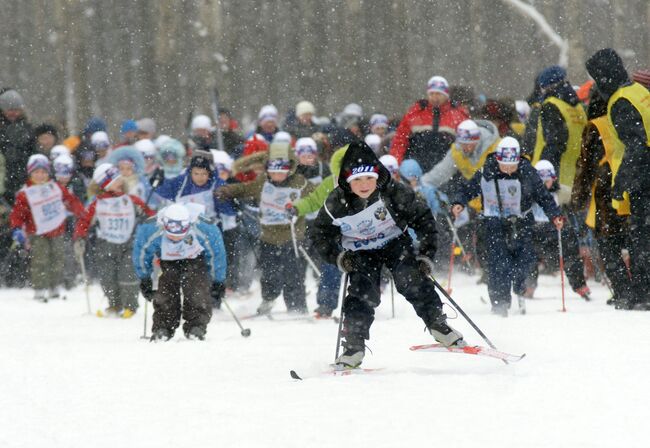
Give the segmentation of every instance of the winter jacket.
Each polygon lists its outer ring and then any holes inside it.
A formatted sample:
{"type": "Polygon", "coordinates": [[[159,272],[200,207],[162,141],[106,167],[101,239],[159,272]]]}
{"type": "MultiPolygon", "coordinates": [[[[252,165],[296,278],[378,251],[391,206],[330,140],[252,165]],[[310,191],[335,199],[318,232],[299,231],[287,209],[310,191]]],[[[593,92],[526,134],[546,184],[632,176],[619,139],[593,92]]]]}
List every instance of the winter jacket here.
{"type": "MultiPolygon", "coordinates": [[[[102,222],[98,220],[96,215],[98,202],[105,200],[114,198],[127,197],[131,200],[134,210],[134,221],[130,223],[122,221],[115,223],[115,227],[119,227],[118,231],[123,227],[134,226],[145,217],[155,216],[155,212],[148,208],[141,199],[133,195],[127,195],[123,193],[107,192],[103,192],[96,196],[76,222],[73,237],[73,239],[86,238],[90,227],[96,223],[100,226],[100,239],[102,231],[109,231],[112,229],[101,229],[102,222]]],[[[109,227],[113,224],[109,221],[109,227]]]]}
{"type": "MultiPolygon", "coordinates": [[[[154,257],[160,257],[161,251],[162,239],[166,238],[162,227],[155,218],[151,218],[137,228],[132,255],[132,259],[137,277],[142,280],[149,278],[152,274],[154,257]]],[[[191,224],[191,232],[197,239],[203,250],[202,255],[214,282],[224,283],[226,275],[226,253],[221,232],[216,225],[202,221],[200,217],[197,222],[191,224]]]]}
{"type": "MultiPolygon", "coordinates": [[[[271,206],[276,213],[276,218],[280,218],[283,212],[277,209],[280,205],[283,209],[286,204],[306,195],[313,191],[315,187],[302,176],[295,173],[295,161],[292,159],[292,170],[286,180],[280,184],[275,184],[271,182],[266,174],[258,176],[254,181],[223,186],[214,192],[219,197],[230,199],[235,198],[252,202],[263,207],[262,200],[263,192],[276,188],[288,188],[300,190],[299,196],[294,198],[290,197],[284,198],[285,202],[281,204],[275,203],[275,207],[271,206]]],[[[265,224],[263,210],[260,210],[260,227],[261,231],[260,240],[266,243],[276,245],[282,245],[292,241],[291,226],[287,224],[265,224]]],[[[305,224],[303,218],[299,218],[295,224],[295,236],[298,241],[304,239],[305,224]]]]}
{"type": "MultiPolygon", "coordinates": [[[[206,216],[211,217],[224,215],[231,216],[236,215],[236,210],[231,202],[218,199],[212,194],[208,193],[219,187],[226,185],[226,182],[219,178],[216,172],[212,173],[207,183],[202,186],[198,186],[192,181],[190,172],[187,170],[176,178],[167,179],[155,189],[155,193],[165,199],[175,202],[184,202],[184,200],[189,200],[188,196],[203,194],[212,201],[212,204],[204,204],[208,210],[211,205],[214,207],[214,213],[208,211],[206,216]]],[[[191,200],[191,202],[197,202],[198,200],[191,200]]]]}
{"type": "Polygon", "coordinates": [[[468,156],[463,153],[454,143],[452,147],[447,153],[444,159],[422,177],[422,182],[438,188],[449,180],[460,170],[463,176],[467,179],[471,178],[477,170],[481,168],[488,153],[493,152],[499,139],[498,131],[496,127],[492,122],[485,120],[476,120],[481,136],[481,140],[473,152],[468,156]],[[456,160],[463,160],[464,163],[462,168],[456,160]]]}
{"type": "MultiPolygon", "coordinates": [[[[409,138],[414,134],[432,130],[433,117],[434,118],[432,105],[427,100],[423,99],[416,102],[408,111],[404,116],[397,128],[391,144],[390,154],[396,157],[399,163],[404,159],[409,145],[409,138]]],[[[449,101],[439,107],[440,111],[439,127],[438,131],[454,135],[457,127],[461,122],[469,118],[467,112],[462,108],[453,108],[449,101]]]]}
{"type": "Polygon", "coordinates": [[[624,67],[623,62],[613,49],[604,49],[595,53],[586,63],[587,70],[594,80],[599,93],[608,102],[607,111],[609,119],[613,126],[618,137],[625,147],[623,158],[619,168],[613,167],[614,175],[613,198],[618,200],[623,198],[623,192],[638,194],[646,194],[650,188],[650,92],[640,84],[631,82],[624,67]]]}
{"type": "Polygon", "coordinates": [[[507,199],[507,195],[512,192],[506,182],[513,181],[519,186],[521,194],[518,204],[513,204],[520,209],[520,218],[531,225],[534,220],[531,211],[534,202],[540,205],[550,220],[562,215],[551,193],[547,190],[537,172],[527,159],[520,159],[518,170],[510,175],[504,173],[499,170],[498,163],[495,156],[491,154],[488,158],[482,170],[478,171],[472,178],[461,186],[450,199],[451,205],[458,204],[466,207],[469,201],[481,195],[483,199],[483,213],[488,221],[507,219],[511,213],[507,209],[507,204],[503,204],[503,213],[499,210],[493,188],[495,182],[499,181],[500,196],[507,199]],[[487,191],[488,187],[492,194],[487,191]]]}
{"type": "Polygon", "coordinates": [[[326,262],[335,264],[338,256],[342,250],[342,242],[341,227],[335,224],[334,219],[357,214],[381,200],[399,228],[404,235],[409,227],[414,230],[420,242],[420,253],[431,258],[435,255],[437,235],[435,220],[428,206],[411,188],[393,181],[389,172],[379,161],[370,148],[364,143],[354,143],[349,145],[341,164],[341,175],[338,180],[338,187],[331,192],[314,222],[312,238],[313,245],[326,262]],[[379,176],[377,180],[377,189],[368,199],[363,199],[353,193],[343,174],[360,159],[364,160],[364,164],[371,164],[376,167],[379,176]]]}
{"type": "Polygon", "coordinates": [[[297,201],[293,204],[296,208],[300,216],[304,216],[317,211],[322,207],[330,193],[336,188],[341,167],[342,159],[347,151],[349,144],[343,147],[338,149],[332,156],[330,160],[330,169],[332,174],[324,179],[323,181],[313,192],[297,201]]]}
{"type": "Polygon", "coordinates": [[[399,169],[400,175],[403,180],[409,180],[412,178],[418,178],[418,184],[414,191],[424,199],[433,214],[435,215],[441,211],[440,204],[437,194],[437,189],[431,186],[423,184],[421,180],[423,174],[422,170],[416,160],[408,159],[402,162],[399,169]]]}
{"type": "Polygon", "coordinates": [[[587,121],[584,109],[571,85],[565,81],[547,92],[541,107],[535,145],[532,160],[533,166],[540,160],[547,160],[552,163],[556,171],[561,189],[559,194],[561,204],[568,203],[575,174],[575,165],[580,152],[580,145],[582,133],[587,121]]]}
{"type": "Polygon", "coordinates": [[[4,155],[6,168],[5,169],[4,196],[9,203],[13,203],[14,199],[16,193],[27,180],[26,168],[29,157],[36,152],[34,131],[31,124],[27,121],[25,117],[21,117],[14,122],[8,122],[0,111],[0,154],[4,155]]]}
{"type": "MultiPolygon", "coordinates": [[[[34,219],[27,196],[26,189],[36,184],[28,180],[24,187],[16,194],[15,203],[10,215],[10,227],[15,228],[25,227],[27,235],[35,235],[37,231],[36,225],[34,219]]],[[[53,189],[59,188],[62,194],[61,199],[65,208],[75,216],[80,217],[84,211],[84,207],[80,200],[57,182],[49,180],[45,185],[49,185],[53,189]]],[[[66,227],[65,220],[56,228],[40,236],[51,238],[63,235],[66,227]]]]}

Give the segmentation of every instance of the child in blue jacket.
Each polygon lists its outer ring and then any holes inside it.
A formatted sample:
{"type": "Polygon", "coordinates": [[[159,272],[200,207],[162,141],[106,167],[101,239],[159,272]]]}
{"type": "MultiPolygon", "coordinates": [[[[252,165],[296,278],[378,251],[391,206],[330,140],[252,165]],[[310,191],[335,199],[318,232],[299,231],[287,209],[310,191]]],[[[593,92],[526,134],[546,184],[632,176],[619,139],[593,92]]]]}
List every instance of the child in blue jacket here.
{"type": "Polygon", "coordinates": [[[171,339],[180,323],[181,313],[184,320],[183,330],[187,338],[203,340],[212,314],[211,300],[220,300],[224,290],[223,284],[226,273],[226,255],[221,232],[218,227],[206,221],[201,217],[192,217],[190,211],[193,207],[180,204],[172,204],[159,212],[157,220],[153,218],[138,227],[133,250],[133,261],[136,273],[140,281],[140,289],[146,299],[152,301],[154,308],[152,334],[152,341],[171,339]],[[162,273],[159,278],[157,291],[153,290],[152,276],[154,256],[159,258],[162,273]],[[184,300],[181,308],[181,292],[184,300]]]}

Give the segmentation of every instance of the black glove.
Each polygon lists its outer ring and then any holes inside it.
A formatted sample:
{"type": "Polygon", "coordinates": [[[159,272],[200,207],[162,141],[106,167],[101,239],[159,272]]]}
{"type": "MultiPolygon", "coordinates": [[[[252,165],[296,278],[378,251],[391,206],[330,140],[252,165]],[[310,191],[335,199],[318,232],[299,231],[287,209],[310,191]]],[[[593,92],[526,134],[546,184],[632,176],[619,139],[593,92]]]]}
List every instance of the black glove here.
{"type": "Polygon", "coordinates": [[[297,209],[294,205],[290,203],[286,203],[285,210],[290,220],[291,219],[295,217],[298,217],[299,213],[297,209]]]}
{"type": "Polygon", "coordinates": [[[149,180],[151,186],[155,188],[156,187],[163,183],[165,178],[164,174],[164,170],[161,168],[157,168],[152,174],[149,180]]]}
{"type": "Polygon", "coordinates": [[[356,258],[354,252],[348,251],[347,250],[340,253],[337,257],[336,264],[340,271],[344,273],[349,273],[357,269],[356,258]]]}
{"type": "Polygon", "coordinates": [[[220,302],[223,297],[225,294],[225,285],[222,283],[218,282],[214,282],[211,287],[210,294],[214,302],[220,302]]]}
{"type": "Polygon", "coordinates": [[[431,259],[428,257],[420,255],[416,257],[417,262],[418,260],[419,265],[419,269],[422,274],[428,277],[433,275],[434,265],[431,259]]]}
{"type": "Polygon", "coordinates": [[[148,278],[146,279],[141,280],[140,285],[140,291],[147,301],[151,301],[153,298],[154,293],[153,288],[152,280],[148,278]]]}

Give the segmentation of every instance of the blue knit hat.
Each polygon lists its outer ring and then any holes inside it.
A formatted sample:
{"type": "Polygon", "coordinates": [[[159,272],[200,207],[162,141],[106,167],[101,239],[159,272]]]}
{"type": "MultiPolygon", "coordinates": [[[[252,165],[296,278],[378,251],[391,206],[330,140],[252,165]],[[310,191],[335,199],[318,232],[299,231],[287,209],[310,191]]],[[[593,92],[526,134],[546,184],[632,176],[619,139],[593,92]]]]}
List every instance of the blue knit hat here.
{"type": "Polygon", "coordinates": [[[105,132],[107,128],[106,123],[102,118],[98,117],[92,117],[87,121],[83,130],[83,134],[91,135],[96,132],[101,131],[105,132]]]}
{"type": "Polygon", "coordinates": [[[554,65],[546,68],[540,73],[538,78],[539,86],[543,89],[547,88],[552,85],[556,84],[562,81],[566,78],[567,74],[566,69],[558,65],[554,65]]]}
{"type": "Polygon", "coordinates": [[[124,135],[128,132],[137,132],[138,130],[137,122],[131,119],[127,119],[122,122],[120,129],[120,134],[124,135]]]}

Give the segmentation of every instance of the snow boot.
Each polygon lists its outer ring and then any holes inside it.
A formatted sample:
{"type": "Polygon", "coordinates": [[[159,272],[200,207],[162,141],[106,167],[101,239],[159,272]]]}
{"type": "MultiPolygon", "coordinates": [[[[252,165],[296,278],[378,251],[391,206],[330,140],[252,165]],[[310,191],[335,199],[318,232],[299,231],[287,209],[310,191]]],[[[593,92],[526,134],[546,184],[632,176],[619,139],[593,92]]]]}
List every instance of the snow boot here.
{"type": "Polygon", "coordinates": [[[633,310],[642,311],[650,311],[650,301],[639,301],[634,304],[632,308],[633,310]]]}
{"type": "Polygon", "coordinates": [[[122,318],[125,319],[129,319],[135,315],[136,313],[136,311],[131,309],[127,307],[127,308],[124,309],[121,315],[122,318]]]}
{"type": "Polygon", "coordinates": [[[48,299],[57,299],[61,298],[60,292],[60,288],[58,287],[53,287],[49,289],[48,295],[48,299]]]}
{"type": "Polygon", "coordinates": [[[463,335],[458,331],[449,326],[446,321],[446,315],[442,313],[429,328],[429,331],[434,338],[440,343],[447,347],[455,346],[458,347],[463,347],[467,345],[463,338],[463,335]]]}
{"type": "Polygon", "coordinates": [[[261,315],[265,315],[270,314],[275,302],[274,300],[263,300],[261,304],[257,309],[257,314],[261,315]]]}
{"type": "Polygon", "coordinates": [[[361,364],[365,355],[364,350],[359,350],[350,348],[345,350],[335,361],[335,367],[342,369],[353,369],[358,368],[361,364]]]}
{"type": "Polygon", "coordinates": [[[524,315],[526,314],[526,298],[523,296],[517,295],[517,298],[519,310],[519,314],[524,315]]]}
{"type": "Polygon", "coordinates": [[[491,313],[502,317],[508,317],[508,314],[509,304],[505,303],[492,303],[491,313]]]}
{"type": "Polygon", "coordinates": [[[333,311],[331,308],[323,306],[324,305],[319,305],[314,311],[314,317],[317,319],[330,319],[332,316],[333,311]]]}
{"type": "Polygon", "coordinates": [[[591,292],[588,286],[586,285],[585,285],[575,290],[575,292],[587,301],[591,301],[591,297],[590,296],[591,292]]]}
{"type": "Polygon", "coordinates": [[[97,317],[120,317],[122,313],[122,308],[120,307],[114,306],[110,306],[104,309],[104,311],[98,309],[96,313],[97,317]]]}
{"type": "Polygon", "coordinates": [[[192,340],[198,340],[202,341],[205,340],[206,330],[207,329],[200,327],[196,326],[191,328],[185,333],[186,338],[192,340]]]}
{"type": "Polygon", "coordinates": [[[160,328],[156,330],[154,330],[152,335],[150,339],[151,342],[155,342],[162,341],[164,342],[169,340],[173,337],[173,333],[168,330],[169,329],[164,328],[160,328]]]}
{"type": "Polygon", "coordinates": [[[39,301],[46,303],[48,300],[46,296],[46,290],[42,289],[36,289],[35,291],[34,289],[34,294],[33,299],[39,301]]]}

